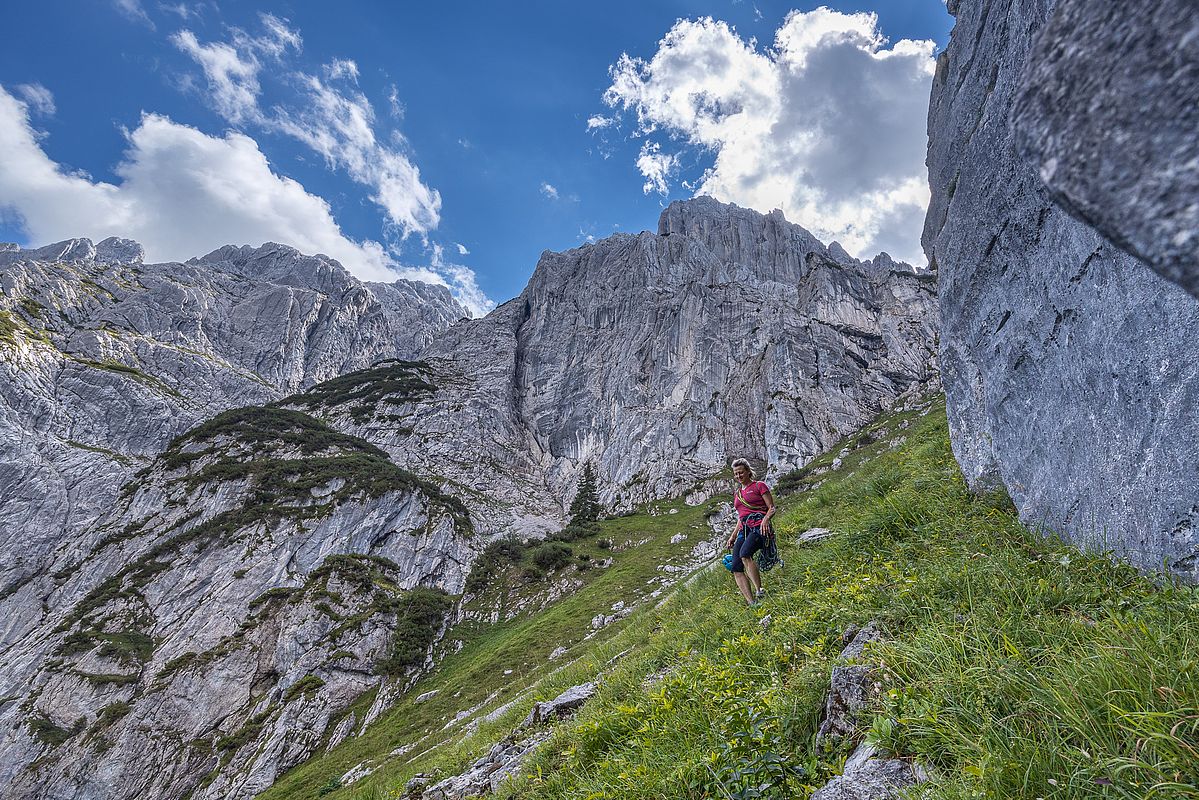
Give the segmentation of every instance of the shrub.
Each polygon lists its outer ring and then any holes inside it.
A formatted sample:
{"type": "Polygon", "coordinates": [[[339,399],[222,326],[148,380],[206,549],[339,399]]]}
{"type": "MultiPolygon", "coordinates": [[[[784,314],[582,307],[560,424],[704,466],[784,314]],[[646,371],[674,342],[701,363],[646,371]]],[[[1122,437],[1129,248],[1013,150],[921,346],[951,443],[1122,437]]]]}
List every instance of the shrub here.
{"type": "Polygon", "coordinates": [[[127,714],[133,708],[129,702],[117,701],[104,706],[99,712],[95,724],[96,729],[106,727],[117,721],[127,714]]]}
{"type": "Polygon", "coordinates": [[[291,685],[284,694],[283,700],[284,704],[288,703],[295,699],[301,695],[308,697],[325,685],[325,681],[315,675],[309,674],[303,677],[291,685]]]}
{"type": "Polygon", "coordinates": [[[68,729],[56,725],[48,718],[44,716],[28,719],[28,725],[32,734],[43,743],[55,747],[59,746],[83,730],[85,719],[81,717],[68,729]]]}
{"type": "Polygon", "coordinates": [[[397,619],[389,655],[377,663],[376,668],[382,674],[395,675],[422,663],[429,648],[433,643],[452,604],[447,594],[441,590],[422,587],[411,590],[396,602],[394,609],[397,619]]]}
{"type": "Polygon", "coordinates": [[[511,537],[490,542],[476,560],[465,584],[465,591],[473,595],[485,589],[493,577],[509,565],[520,564],[525,556],[526,546],[511,537]]]}
{"type": "Polygon", "coordinates": [[[530,551],[530,557],[533,563],[546,572],[563,567],[570,563],[573,557],[573,551],[568,545],[558,542],[544,542],[530,551]]]}

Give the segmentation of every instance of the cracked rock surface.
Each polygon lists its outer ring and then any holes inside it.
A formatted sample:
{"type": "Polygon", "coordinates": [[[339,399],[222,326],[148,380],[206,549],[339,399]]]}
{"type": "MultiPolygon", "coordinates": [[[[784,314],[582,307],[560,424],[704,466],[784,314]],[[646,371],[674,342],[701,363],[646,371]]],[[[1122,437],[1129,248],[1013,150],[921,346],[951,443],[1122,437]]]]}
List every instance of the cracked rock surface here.
{"type": "Polygon", "coordinates": [[[1199,298],[1199,118],[1199,10],[1192,0],[1147,0],[1134,4],[1061,0],[1038,35],[1012,116],[1019,143],[1056,201],[1117,244],[1199,298]]]}
{"type": "MultiPolygon", "coordinates": [[[[1055,11],[1052,1],[981,0],[949,5],[957,20],[947,49],[939,55],[930,102],[928,159],[932,197],[923,234],[924,249],[938,272],[941,323],[940,356],[953,451],[972,489],[1006,486],[1025,524],[1047,526],[1083,546],[1111,551],[1146,570],[1167,567],[1193,580],[1199,577],[1199,369],[1199,301],[1061,207],[1042,183],[1038,170],[1020,155],[1009,119],[1030,67],[1038,80],[1067,80],[1069,92],[1086,89],[1069,79],[1078,65],[1034,65],[1036,37],[1055,11]]],[[[1084,49],[1093,29],[1088,24],[1069,45],[1084,49]]],[[[1087,4],[1094,15],[1109,7],[1129,13],[1125,4],[1087,4]]],[[[1170,120],[1146,119],[1143,124],[1170,127],[1170,120]]],[[[1074,168],[1061,161],[1063,181],[1074,168]]]]}

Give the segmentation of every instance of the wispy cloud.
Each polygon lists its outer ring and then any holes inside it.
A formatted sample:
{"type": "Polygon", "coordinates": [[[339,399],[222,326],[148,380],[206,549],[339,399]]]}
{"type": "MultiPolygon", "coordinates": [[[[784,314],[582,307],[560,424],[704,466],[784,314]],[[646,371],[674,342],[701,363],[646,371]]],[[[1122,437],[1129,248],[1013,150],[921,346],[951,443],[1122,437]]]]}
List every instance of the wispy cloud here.
{"type": "Polygon", "coordinates": [[[147,26],[153,31],[155,28],[155,24],[150,18],[139,0],[113,0],[114,7],[123,15],[131,20],[147,26]]]}
{"type": "MultiPolygon", "coordinates": [[[[171,37],[178,47],[200,65],[207,81],[206,97],[213,108],[233,125],[248,125],[292,137],[320,155],[331,169],[341,170],[354,181],[371,189],[370,199],[382,209],[400,240],[417,233],[423,237],[440,223],[441,195],[422,181],[419,169],[407,152],[404,138],[394,130],[386,143],[377,134],[378,121],[373,106],[357,86],[359,70],[355,61],[339,58],[324,65],[319,76],[291,67],[286,58],[302,49],[302,36],[284,20],[266,13],[260,17],[262,33],[254,36],[239,28],[231,28],[229,41],[201,43],[191,31],[183,30],[171,37]],[[287,80],[301,91],[298,101],[262,108],[260,76],[268,63],[285,73],[287,80]]],[[[394,91],[389,99],[394,113],[399,113],[399,101],[394,91]]]]}
{"type": "Polygon", "coordinates": [[[53,116],[57,110],[53,95],[46,87],[39,83],[23,84],[14,87],[17,93],[21,96],[32,112],[42,116],[53,116]]]}
{"type": "Polygon", "coordinates": [[[543,181],[540,186],[540,192],[545,196],[551,200],[559,200],[559,193],[557,188],[551,184],[543,181]]]}

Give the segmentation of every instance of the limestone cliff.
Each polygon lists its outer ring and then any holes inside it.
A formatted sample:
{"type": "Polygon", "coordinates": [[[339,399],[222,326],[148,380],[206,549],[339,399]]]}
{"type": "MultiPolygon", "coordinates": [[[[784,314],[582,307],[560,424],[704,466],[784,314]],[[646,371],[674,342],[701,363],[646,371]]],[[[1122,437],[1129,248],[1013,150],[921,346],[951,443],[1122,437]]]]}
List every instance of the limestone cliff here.
{"type": "Polygon", "coordinates": [[[225,412],[180,437],[129,482],[111,509],[57,550],[45,570],[18,590],[5,623],[14,642],[0,654],[0,681],[6,701],[0,710],[0,778],[12,798],[201,798],[253,797],[287,768],[370,720],[346,718],[345,708],[362,693],[405,682],[422,667],[450,605],[443,591],[460,592],[468,566],[460,558],[472,531],[462,503],[390,462],[384,453],[361,439],[341,434],[305,414],[278,408],[252,407],[225,412]]]}
{"type": "Polygon", "coordinates": [[[835,246],[829,249],[777,211],[766,215],[703,198],[671,204],[662,214],[657,233],[621,234],[562,253],[544,252],[524,292],[483,319],[461,321],[436,338],[422,357],[460,376],[446,395],[410,416],[402,440],[379,441],[399,463],[449,476],[505,501],[516,529],[527,530],[533,515],[559,520],[583,462],[595,462],[603,501],[609,509],[626,509],[651,498],[678,495],[725,468],[732,457],[745,456],[769,466],[769,475],[801,465],[865,423],[901,395],[936,384],[934,276],[881,256],[869,262],[854,261],[835,246]]]}
{"type": "MultiPolygon", "coordinates": [[[[954,452],[972,486],[1006,485],[1026,524],[1043,524],[1085,545],[1111,549],[1144,569],[1167,567],[1199,579],[1199,430],[1199,302],[1059,205],[1042,182],[1040,166],[1023,159],[1009,118],[1028,71],[1043,80],[1042,68],[1032,61],[1037,36],[1055,9],[1046,0],[981,0],[948,5],[957,18],[948,48],[939,56],[929,113],[929,163],[932,197],[923,237],[926,252],[938,272],[941,324],[940,355],[954,452]]],[[[1063,161],[1060,179],[1069,182],[1077,163],[1063,161]]],[[[1076,139],[1085,150],[1095,138],[1076,139]]]]}

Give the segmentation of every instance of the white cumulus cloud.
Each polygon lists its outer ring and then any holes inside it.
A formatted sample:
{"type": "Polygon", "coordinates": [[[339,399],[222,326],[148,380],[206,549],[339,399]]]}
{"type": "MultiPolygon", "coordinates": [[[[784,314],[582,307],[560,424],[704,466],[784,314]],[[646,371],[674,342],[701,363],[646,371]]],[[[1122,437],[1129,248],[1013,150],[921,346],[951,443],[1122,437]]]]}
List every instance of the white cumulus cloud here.
{"type": "Polygon", "coordinates": [[[712,164],[695,186],[696,192],[762,210],[778,208],[825,240],[838,239],[850,252],[863,258],[885,249],[897,258],[924,264],[918,238],[929,195],[924,164],[927,103],[934,63],[932,41],[901,40],[889,45],[873,13],[846,14],[821,7],[809,12],[791,11],[777,31],[772,47],[762,49],[723,22],[708,18],[678,21],[666,34],[649,60],[624,55],[610,68],[611,84],[602,97],[607,106],[636,118],[636,136],[647,137],[635,163],[645,179],[645,192],[667,193],[679,165],[679,148],[689,148],[712,155],[712,164]],[[663,148],[668,137],[674,153],[663,148]]]}
{"type": "Polygon", "coordinates": [[[678,155],[663,153],[659,143],[647,140],[643,144],[636,162],[638,169],[646,179],[642,189],[644,193],[656,192],[662,195],[667,195],[669,191],[669,177],[678,170],[678,155]]]}
{"type": "Polygon", "coordinates": [[[186,260],[230,243],[257,245],[274,240],[310,253],[323,253],[336,259],[361,279],[387,281],[406,276],[446,285],[476,314],[493,306],[479,289],[471,271],[458,265],[433,265],[432,269],[401,268],[379,242],[354,240],[342,233],[326,201],[306,191],[300,183],[275,172],[253,138],[234,131],[216,138],[157,114],[144,114],[137,127],[128,133],[123,161],[115,168],[119,183],[102,182],[52,161],[41,148],[38,133],[32,128],[27,104],[0,88],[0,211],[15,213],[32,242],[40,244],[83,235],[96,241],[114,235],[141,241],[151,261],[186,260]]]}

